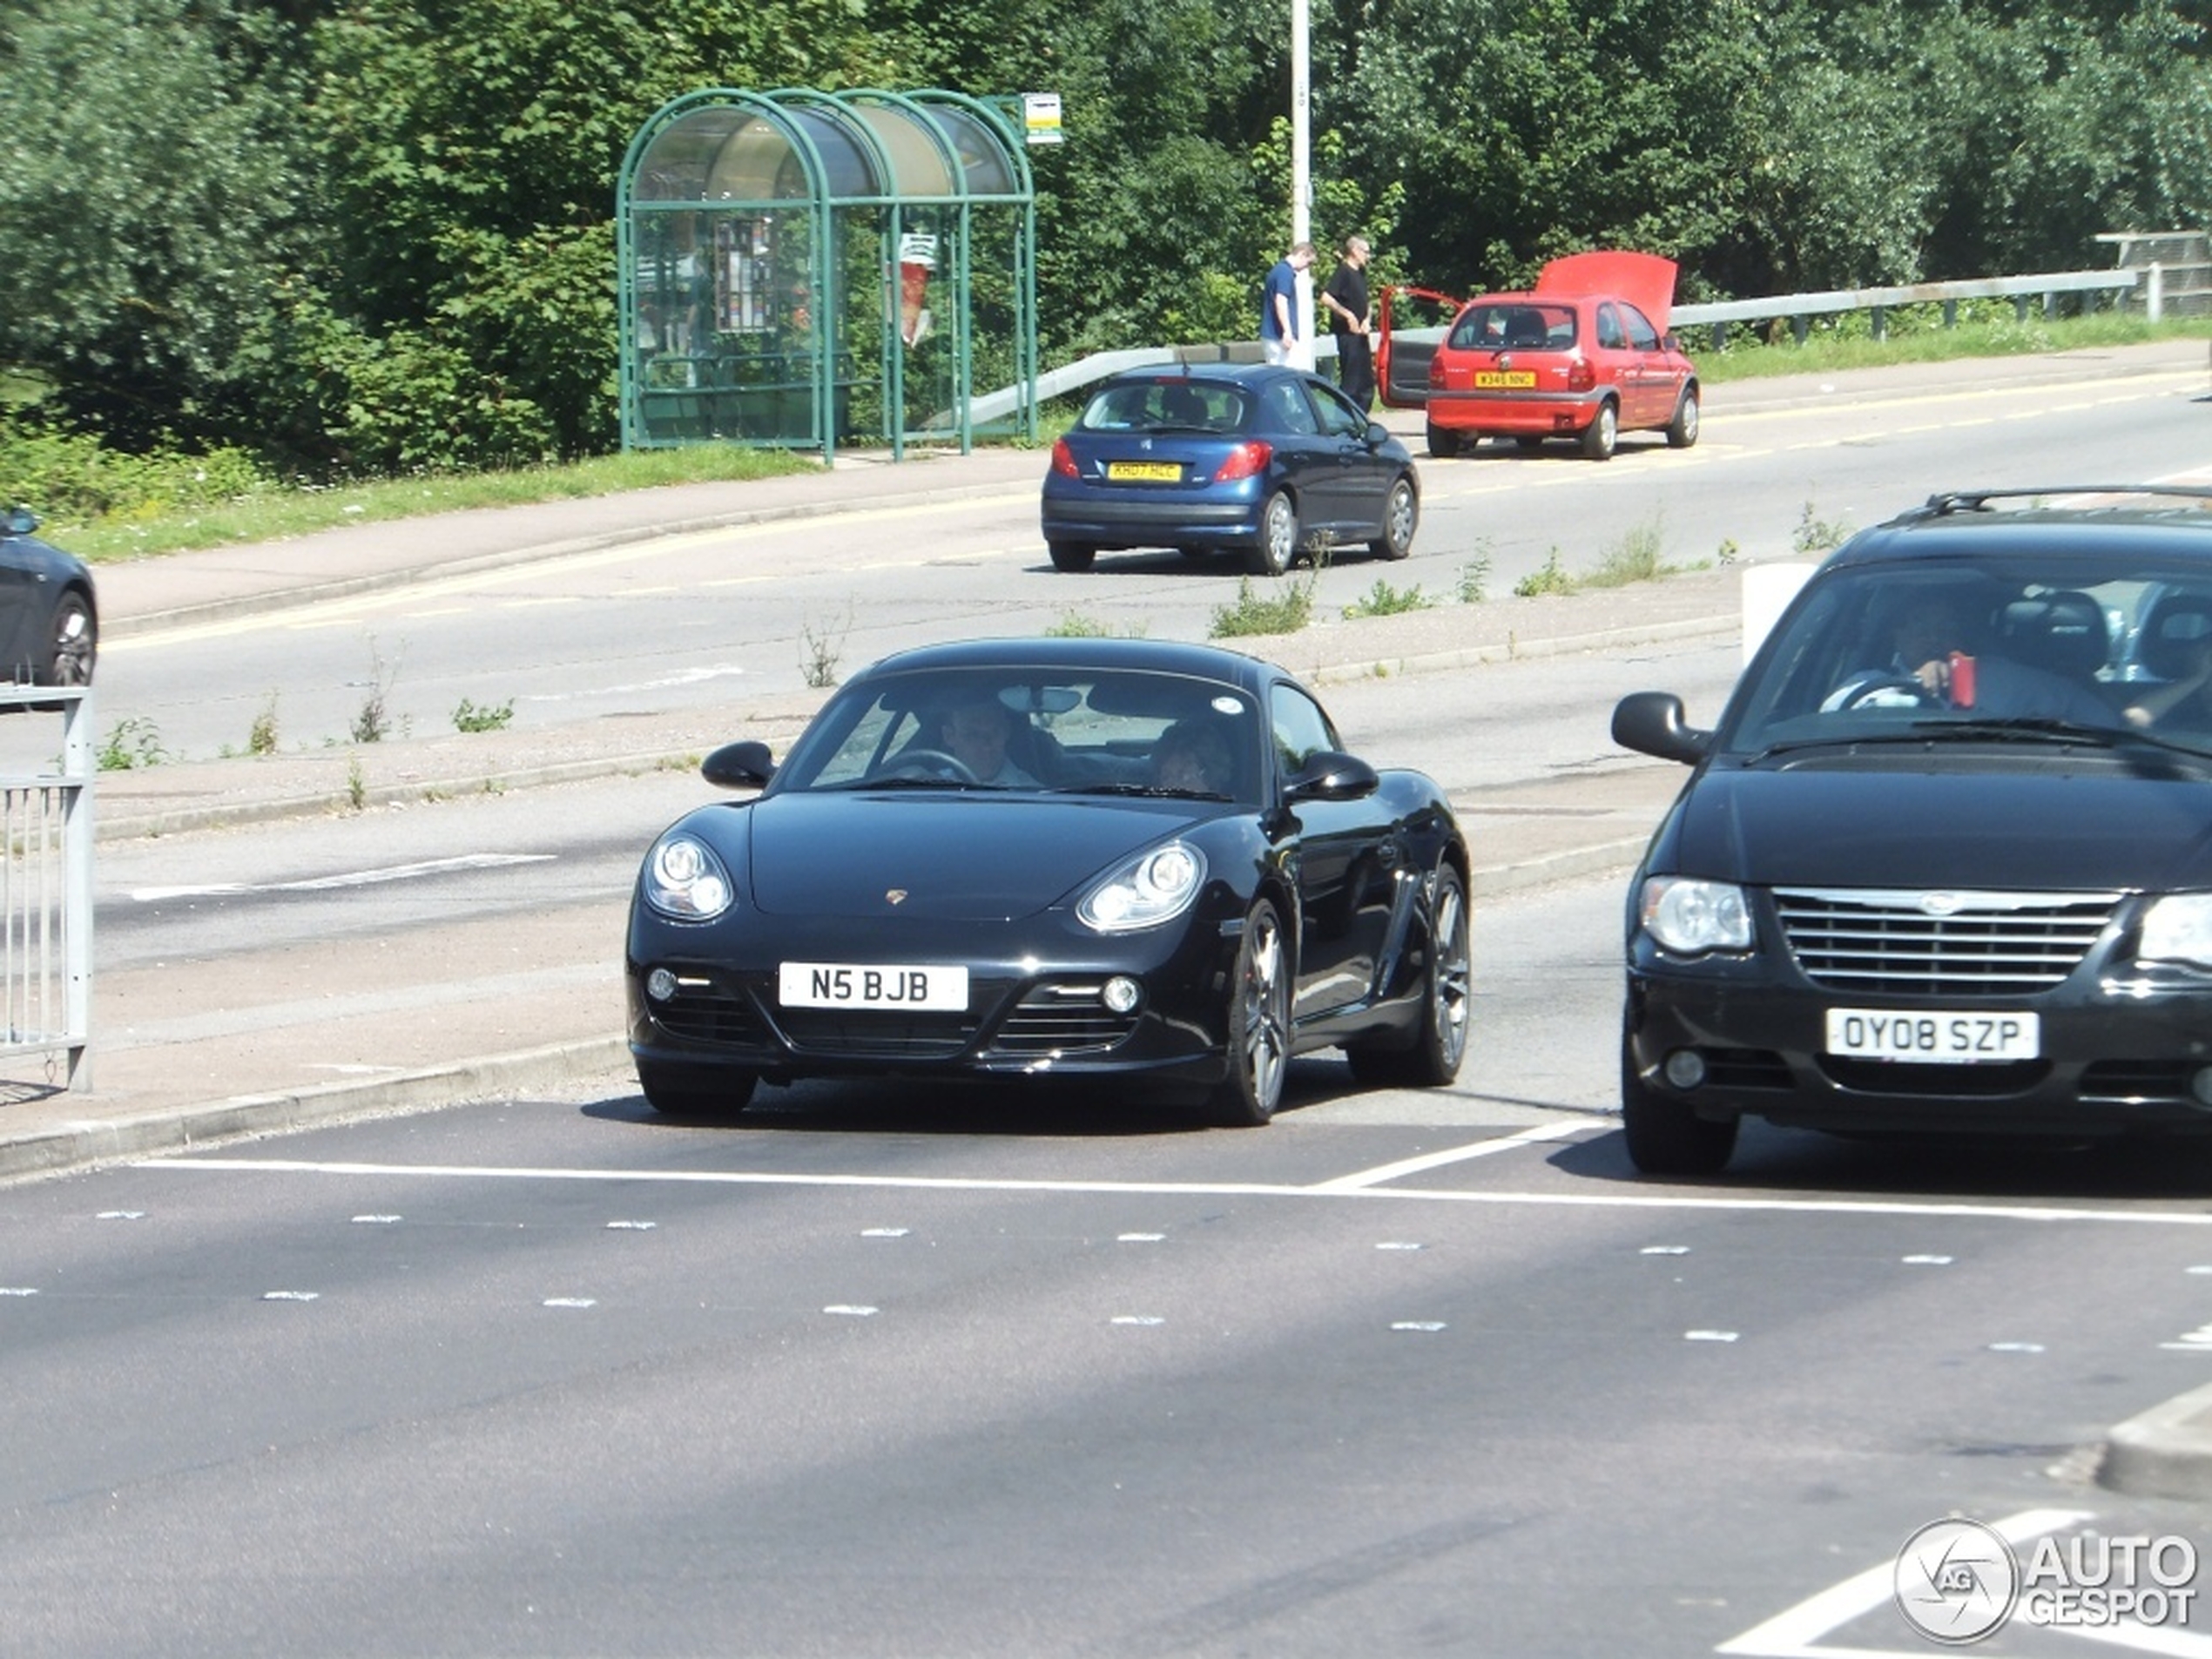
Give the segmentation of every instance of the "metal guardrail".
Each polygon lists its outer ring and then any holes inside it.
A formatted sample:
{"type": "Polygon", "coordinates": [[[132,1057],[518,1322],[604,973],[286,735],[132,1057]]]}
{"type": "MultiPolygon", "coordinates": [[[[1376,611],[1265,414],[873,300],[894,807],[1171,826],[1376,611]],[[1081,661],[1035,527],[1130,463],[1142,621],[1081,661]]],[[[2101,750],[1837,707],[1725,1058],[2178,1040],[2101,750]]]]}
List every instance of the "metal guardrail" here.
{"type": "MultiPolygon", "coordinates": [[[[1713,350],[1724,349],[1729,324],[1788,319],[1798,341],[1805,339],[1814,316],[1858,311],[1872,312],[1875,338],[1884,337],[1885,311],[1899,306],[1936,303],[1945,307],[1946,327],[1953,321],[1959,302],[1975,299],[2011,298],[2022,321],[2039,296],[2047,314],[2055,312],[2060,294],[2080,293],[2093,305],[2096,294],[2111,293],[2116,304],[2139,284],[2140,272],[2124,268],[2047,273],[1815,293],[1675,307],[1669,327],[1710,327],[1713,350]]],[[[971,417],[978,422],[1008,417],[1020,408],[1027,394],[1041,404],[1130,368],[1189,362],[1261,361],[1261,348],[1257,340],[1191,346],[1143,347],[1096,354],[1038,376],[1033,393],[1017,385],[974,398],[971,417]]],[[[1444,335],[1445,327],[1393,330],[1393,350],[1420,363],[1419,384],[1425,388],[1426,357],[1444,335]]],[[[1324,361],[1334,359],[1333,338],[1325,334],[1317,341],[1317,356],[1324,361]]],[[[1393,372],[1393,390],[1402,394],[1414,382],[1393,372]]]]}
{"type": "Polygon", "coordinates": [[[64,1086],[89,1088],[93,917],[93,783],[97,769],[90,689],[0,685],[0,1058],[50,1055],[45,1082],[53,1082],[53,1055],[64,1056],[64,1086]],[[60,716],[61,745],[57,765],[50,747],[51,727],[37,716],[60,716]]]}

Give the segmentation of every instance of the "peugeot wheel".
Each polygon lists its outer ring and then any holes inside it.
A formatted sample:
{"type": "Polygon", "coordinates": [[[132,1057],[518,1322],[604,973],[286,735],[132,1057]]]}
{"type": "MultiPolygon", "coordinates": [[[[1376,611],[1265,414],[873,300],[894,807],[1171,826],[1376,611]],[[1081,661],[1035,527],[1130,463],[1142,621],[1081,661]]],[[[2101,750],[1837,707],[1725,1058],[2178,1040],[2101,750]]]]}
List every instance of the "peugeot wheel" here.
{"type": "Polygon", "coordinates": [[[1368,544],[1374,556],[1391,561],[1403,560],[1409,556],[1419,518],[1419,497],[1411,476],[1400,475],[1392,484],[1386,507],[1382,537],[1368,544]]]}
{"type": "Polygon", "coordinates": [[[1288,493],[1278,489],[1269,496],[1261,511],[1259,543],[1247,552],[1247,566],[1253,574],[1278,577],[1285,574],[1294,561],[1299,547],[1300,533],[1297,509],[1288,493]]]}
{"type": "Polygon", "coordinates": [[[1059,572],[1079,573],[1091,570],[1095,562],[1096,548],[1086,543],[1056,541],[1049,543],[1049,551],[1053,566],[1059,572]]]}

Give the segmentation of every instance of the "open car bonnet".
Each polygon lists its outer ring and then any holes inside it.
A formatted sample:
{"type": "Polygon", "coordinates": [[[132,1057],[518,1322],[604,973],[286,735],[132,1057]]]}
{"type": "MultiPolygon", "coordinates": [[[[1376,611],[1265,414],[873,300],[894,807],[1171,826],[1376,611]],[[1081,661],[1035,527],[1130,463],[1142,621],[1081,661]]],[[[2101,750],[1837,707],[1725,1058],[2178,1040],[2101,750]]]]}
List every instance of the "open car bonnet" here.
{"type": "Polygon", "coordinates": [[[1677,267],[1676,262],[1654,254],[1608,250],[1586,253],[1552,260],[1542,268],[1533,291],[1536,293],[1577,297],[1598,295],[1615,295],[1635,306],[1662,336],[1666,334],[1673,300],[1677,267]]]}

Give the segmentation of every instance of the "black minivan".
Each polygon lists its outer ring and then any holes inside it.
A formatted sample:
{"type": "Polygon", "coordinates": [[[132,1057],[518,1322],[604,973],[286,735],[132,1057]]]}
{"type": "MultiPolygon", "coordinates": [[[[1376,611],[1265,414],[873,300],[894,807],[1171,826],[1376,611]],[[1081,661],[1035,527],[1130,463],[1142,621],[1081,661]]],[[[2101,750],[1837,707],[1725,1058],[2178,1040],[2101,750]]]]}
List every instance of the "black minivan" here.
{"type": "Polygon", "coordinates": [[[1743,1116],[1841,1133],[2040,1135],[2083,1139],[2134,1132],[2212,1132],[2212,489],[2120,486],[1950,493],[1854,537],[1812,572],[1755,654],[1712,730],[1690,726],[1679,697],[1645,691],[1622,699],[1611,727],[1620,745],[1695,768],[1651,840],[1628,894],[1622,1096],[1628,1149],[1639,1170],[1669,1176],[1713,1174],[1727,1164],[1743,1116]]]}

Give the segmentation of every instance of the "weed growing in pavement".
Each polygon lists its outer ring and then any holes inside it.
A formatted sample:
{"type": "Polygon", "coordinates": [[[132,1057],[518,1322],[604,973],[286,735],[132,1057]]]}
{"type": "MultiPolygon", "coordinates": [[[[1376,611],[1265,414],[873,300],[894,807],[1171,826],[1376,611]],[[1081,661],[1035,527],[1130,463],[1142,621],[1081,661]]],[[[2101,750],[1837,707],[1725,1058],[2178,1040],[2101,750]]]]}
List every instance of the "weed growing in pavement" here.
{"type": "Polygon", "coordinates": [[[1469,604],[1481,604],[1486,599],[1487,584],[1492,572],[1492,556],[1487,541],[1480,544],[1476,555],[1460,569],[1457,582],[1457,597],[1459,603],[1469,604]]]}
{"type": "Polygon", "coordinates": [[[1580,586],[1609,588],[1659,578],[1673,572],[1662,560],[1662,530],[1656,518],[1633,526],[1619,542],[1603,550],[1597,568],[1581,579],[1580,586]]]}
{"type": "Polygon", "coordinates": [[[1814,502],[1809,498],[1803,505],[1799,520],[1791,536],[1791,550],[1800,555],[1825,552],[1839,546],[1852,532],[1848,521],[1824,521],[1816,516],[1814,502]]]}
{"type": "Polygon", "coordinates": [[[356,811],[361,810],[366,806],[368,794],[365,774],[358,754],[349,757],[347,778],[347,797],[352,808],[356,811]]]}
{"type": "Polygon", "coordinates": [[[397,673],[397,663],[387,665],[373,637],[369,642],[371,655],[371,675],[368,692],[351,727],[351,734],[355,743],[366,744],[381,741],[391,731],[388,696],[391,682],[397,673]]]}
{"type": "Polygon", "coordinates": [[[151,720],[138,716],[120,719],[111,728],[96,758],[98,771],[125,771],[158,765],[171,758],[160,743],[156,727],[151,720]]]}
{"type": "Polygon", "coordinates": [[[1723,538],[1717,548],[1716,556],[1717,564],[1723,569],[1733,566],[1740,561],[1742,555],[1740,545],[1732,538],[1723,538]]]}
{"type": "Polygon", "coordinates": [[[277,717],[278,693],[272,690],[251,725],[246,743],[246,753],[258,757],[274,755],[279,749],[279,734],[277,717]]]}
{"type": "Polygon", "coordinates": [[[1344,607],[1343,615],[1347,619],[1386,617],[1430,608],[1432,602],[1425,596],[1418,584],[1404,590],[1394,589],[1385,579],[1378,577],[1368,593],[1344,607]]]}
{"type": "Polygon", "coordinates": [[[1044,631],[1046,637],[1069,638],[1101,638],[1109,637],[1110,631],[1105,624],[1078,611],[1071,610],[1062,614],[1060,619],[1044,631]]]}
{"type": "Polygon", "coordinates": [[[1579,584],[1576,579],[1567,572],[1561,564],[1560,550],[1555,544],[1548,552],[1545,564],[1541,570],[1520,579],[1514,585],[1514,591],[1516,597],[1526,597],[1570,594],[1577,590],[1579,584]]]}
{"type": "Polygon", "coordinates": [[[1285,583],[1275,597],[1263,597],[1255,592],[1250,577],[1241,577],[1235,604],[1216,607],[1208,636],[1213,638],[1289,634],[1302,630],[1311,619],[1317,573],[1301,583],[1285,583]]]}
{"type": "Polygon", "coordinates": [[[491,732],[505,728],[510,723],[514,711],[513,698],[498,706],[477,705],[464,696],[453,711],[452,718],[456,730],[465,733],[491,732]]]}
{"type": "Polygon", "coordinates": [[[811,621],[802,624],[802,642],[804,648],[800,668],[804,683],[811,689],[825,690],[838,685],[838,671],[845,641],[852,625],[853,612],[853,601],[848,600],[843,621],[832,631],[827,626],[819,631],[811,621]]]}

